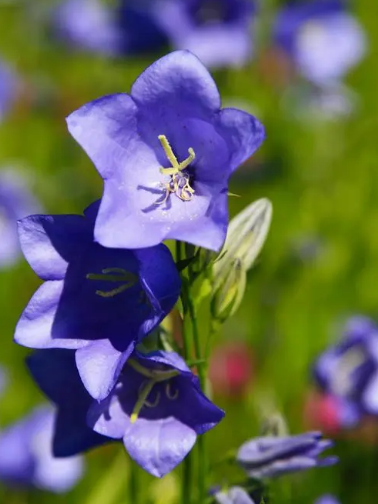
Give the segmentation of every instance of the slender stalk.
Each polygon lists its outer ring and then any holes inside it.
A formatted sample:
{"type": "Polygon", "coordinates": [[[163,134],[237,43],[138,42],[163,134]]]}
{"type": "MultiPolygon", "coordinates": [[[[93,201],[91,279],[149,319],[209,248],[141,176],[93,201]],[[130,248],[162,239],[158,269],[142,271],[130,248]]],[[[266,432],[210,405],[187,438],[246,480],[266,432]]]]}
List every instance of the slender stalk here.
{"type": "Polygon", "coordinates": [[[137,464],[133,461],[131,461],[130,467],[129,488],[129,492],[130,502],[134,504],[139,504],[140,502],[139,480],[138,469],[137,464]]]}

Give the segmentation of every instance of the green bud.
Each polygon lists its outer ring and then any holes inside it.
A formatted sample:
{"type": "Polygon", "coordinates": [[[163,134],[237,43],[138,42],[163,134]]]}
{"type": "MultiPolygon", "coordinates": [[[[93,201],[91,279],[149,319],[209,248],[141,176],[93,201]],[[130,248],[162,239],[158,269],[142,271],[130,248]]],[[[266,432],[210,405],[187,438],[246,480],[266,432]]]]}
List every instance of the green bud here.
{"type": "Polygon", "coordinates": [[[272,217],[272,205],[268,199],[260,199],[247,207],[230,222],[225,243],[218,259],[214,262],[212,271],[213,285],[213,293],[211,303],[213,317],[222,322],[235,313],[241,302],[246,288],[246,273],[253,265],[266,239],[272,217]]]}
{"type": "Polygon", "coordinates": [[[213,291],[213,295],[211,301],[211,309],[213,317],[219,321],[223,322],[235,313],[243,298],[246,286],[246,272],[239,258],[235,258],[228,266],[224,276],[223,274],[220,281],[217,282],[217,288],[213,291]]]}
{"type": "Polygon", "coordinates": [[[247,207],[234,218],[231,221],[229,225],[226,239],[218,260],[214,264],[213,272],[215,278],[223,271],[227,264],[238,258],[241,262],[246,272],[252,267],[264,244],[269,230],[272,216],[272,205],[270,201],[264,198],[256,201],[247,207]]]}

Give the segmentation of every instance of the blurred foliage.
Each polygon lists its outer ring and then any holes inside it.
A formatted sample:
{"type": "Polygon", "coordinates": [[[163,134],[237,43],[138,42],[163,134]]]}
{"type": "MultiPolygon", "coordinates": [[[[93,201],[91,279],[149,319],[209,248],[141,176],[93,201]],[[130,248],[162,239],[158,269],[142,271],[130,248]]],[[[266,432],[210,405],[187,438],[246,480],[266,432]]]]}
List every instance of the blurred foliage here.
{"type": "MultiPolygon", "coordinates": [[[[378,4],[369,0],[360,0],[355,7],[369,37],[369,53],[360,66],[348,76],[347,82],[360,96],[359,110],[351,118],[325,122],[317,120],[295,120],[289,109],[282,109],[282,91],[262,71],[263,46],[250,66],[240,71],[220,71],[214,74],[225,102],[245,102],[266,126],[267,136],[264,146],[240,171],[232,181],[230,191],[242,197],[230,199],[231,216],[256,199],[267,196],[273,202],[274,213],[270,236],[257,266],[249,273],[247,294],[236,316],[226,324],[218,338],[248,341],[255,351],[255,379],[244,401],[216,400],[228,412],[223,422],[207,435],[211,446],[212,483],[223,483],[233,472],[227,464],[216,464],[228,451],[259,432],[260,414],[272,407],[285,415],[291,433],[303,430],[303,403],[311,385],[311,366],[314,358],[337,334],[341,322],[350,314],[378,315],[378,206],[376,192],[378,185],[377,141],[378,103],[376,92],[378,37],[378,4]]],[[[38,2],[8,2],[0,1],[0,56],[10,62],[23,81],[22,95],[14,111],[0,127],[0,163],[4,166],[20,166],[31,177],[35,193],[50,213],[79,212],[102,193],[100,179],[90,161],[66,130],[65,116],[83,103],[104,94],[127,91],[135,78],[154,58],[150,57],[113,60],[69,51],[54,41],[50,34],[42,31],[35,8],[38,2]]],[[[335,468],[314,471],[293,479],[293,492],[290,498],[279,483],[274,491],[279,502],[312,504],[315,498],[323,493],[335,493],[343,504],[375,504],[378,487],[378,445],[358,439],[339,439],[335,451],[342,460],[335,468]]],[[[43,398],[24,369],[23,358],[28,352],[12,343],[13,330],[21,311],[39,282],[29,267],[21,260],[15,268],[0,272],[1,362],[10,372],[10,384],[0,404],[1,425],[5,425],[18,418],[43,398]]],[[[119,504],[127,502],[127,475],[131,467],[120,446],[110,446],[89,454],[87,475],[68,496],[54,496],[38,492],[22,493],[0,488],[0,502],[16,504],[42,503],[119,504]]],[[[139,469],[134,469],[142,483],[141,488],[146,502],[161,502],[161,492],[167,492],[139,469]]],[[[208,330],[205,309],[201,327],[204,332],[208,330]]],[[[173,474],[170,488],[178,484],[173,474]]]]}

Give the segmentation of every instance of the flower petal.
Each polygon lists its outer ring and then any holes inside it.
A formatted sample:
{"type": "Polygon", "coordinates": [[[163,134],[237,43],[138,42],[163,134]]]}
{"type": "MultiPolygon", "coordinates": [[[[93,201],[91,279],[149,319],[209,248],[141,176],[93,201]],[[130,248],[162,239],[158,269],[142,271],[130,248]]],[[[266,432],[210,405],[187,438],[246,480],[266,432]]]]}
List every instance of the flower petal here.
{"type": "Polygon", "coordinates": [[[209,72],[196,56],[188,51],[175,51],[160,59],[147,68],[139,77],[132,87],[131,94],[134,99],[146,114],[154,115],[157,109],[165,108],[168,116],[177,106],[182,109],[184,102],[186,109],[190,115],[207,114],[215,112],[221,105],[220,96],[215,83],[209,72]]]}
{"type": "Polygon", "coordinates": [[[124,438],[124,444],[131,457],[144,469],[151,474],[157,477],[162,477],[176,467],[184,458],[192,448],[196,439],[196,435],[195,431],[171,417],[159,420],[151,421],[140,418],[126,430],[124,438]]]}
{"type": "Polygon", "coordinates": [[[34,215],[24,218],[18,222],[19,237],[23,253],[28,262],[38,276],[45,280],[58,280],[63,279],[69,262],[79,253],[83,243],[92,234],[84,218],[78,215],[34,215]]]}
{"type": "Polygon", "coordinates": [[[232,154],[230,162],[230,168],[232,172],[256,152],[256,150],[260,147],[265,138],[265,130],[262,124],[253,116],[241,110],[230,108],[225,108],[220,111],[219,116],[219,127],[229,144],[229,150],[232,154]]]}
{"type": "Polygon", "coordinates": [[[107,397],[115,385],[124,364],[134,348],[134,341],[130,344],[126,351],[122,352],[115,349],[112,345],[109,340],[99,340],[90,343],[86,346],[76,351],[76,360],[77,368],[84,386],[92,397],[99,401],[107,397]]]}
{"type": "Polygon", "coordinates": [[[88,343],[84,340],[66,339],[52,336],[53,327],[57,310],[64,286],[63,281],[58,280],[56,281],[48,281],[41,285],[33,296],[22,314],[16,327],[14,339],[19,344],[31,348],[39,349],[54,348],[59,348],[74,349],[83,347],[88,343]]]}

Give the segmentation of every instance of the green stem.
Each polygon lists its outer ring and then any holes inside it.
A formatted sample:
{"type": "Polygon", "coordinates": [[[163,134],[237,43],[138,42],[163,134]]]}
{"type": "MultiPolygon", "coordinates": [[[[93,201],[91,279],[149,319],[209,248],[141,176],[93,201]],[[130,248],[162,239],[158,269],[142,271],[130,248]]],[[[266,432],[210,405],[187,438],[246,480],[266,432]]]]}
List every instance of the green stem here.
{"type": "Polygon", "coordinates": [[[140,500],[139,484],[138,469],[137,465],[132,459],[131,461],[130,468],[129,487],[129,491],[130,503],[137,504],[139,504],[140,500]]]}

